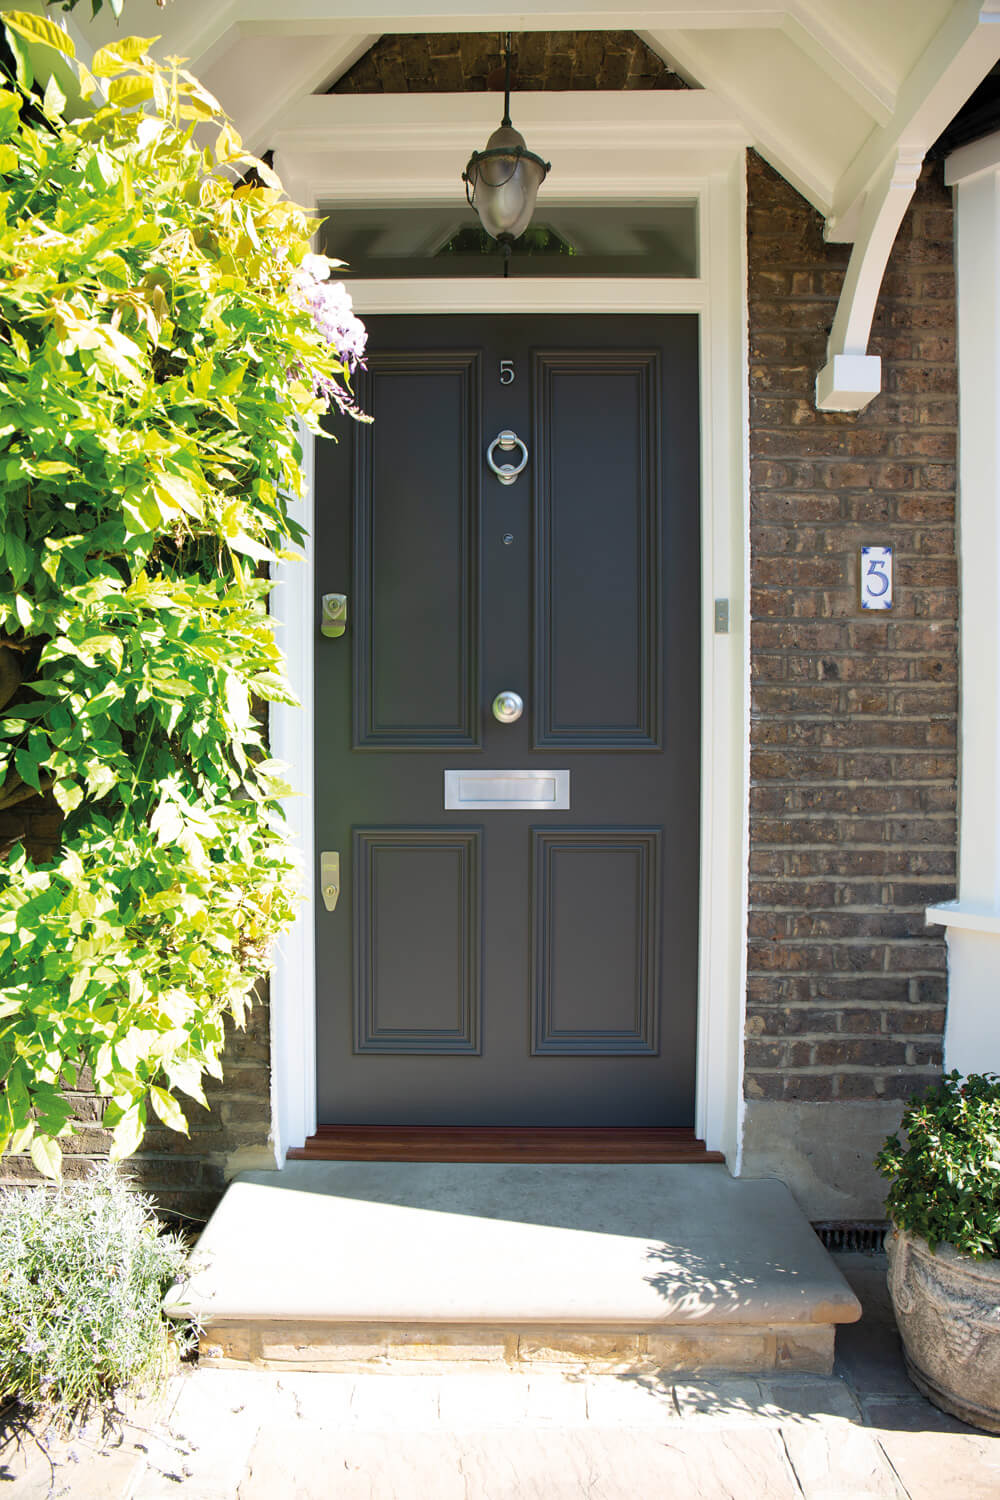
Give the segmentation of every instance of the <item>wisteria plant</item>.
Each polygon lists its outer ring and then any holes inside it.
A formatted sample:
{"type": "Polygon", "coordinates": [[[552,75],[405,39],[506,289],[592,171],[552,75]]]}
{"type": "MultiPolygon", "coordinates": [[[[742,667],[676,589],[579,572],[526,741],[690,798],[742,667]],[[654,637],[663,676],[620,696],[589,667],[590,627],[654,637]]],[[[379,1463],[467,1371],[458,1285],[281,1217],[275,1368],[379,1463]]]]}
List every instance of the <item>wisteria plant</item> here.
{"type": "Polygon", "coordinates": [[[72,1120],[65,1092],[87,1068],[106,1103],[115,1159],[137,1148],[151,1110],[169,1128],[187,1130],[180,1094],[204,1103],[203,1074],[219,1075],[225,1013],[241,1023],[255,981],[268,970],[273,939],[294,915],[291,863],[278,801],[285,788],[264,744],[258,704],[291,699],[267,611],[269,567],[303,537],[293,506],[300,484],[300,427],[316,430],[329,405],[356,416],[349,375],[364,353],[364,331],[325,258],[309,253],[310,222],[266,165],[251,158],[214,100],[177,61],[154,62],[147,39],[131,37],[102,49],[78,76],[87,114],[72,120],[58,85],[34,90],[25,39],[72,53],[67,36],[46,17],[7,11],[2,18],[17,70],[0,100],[0,809],[49,792],[65,815],[59,854],[36,860],[15,844],[0,869],[0,1151],[29,1151],[39,1171],[54,1177],[72,1120]],[[194,128],[215,127],[212,147],[196,142],[194,128]]]}

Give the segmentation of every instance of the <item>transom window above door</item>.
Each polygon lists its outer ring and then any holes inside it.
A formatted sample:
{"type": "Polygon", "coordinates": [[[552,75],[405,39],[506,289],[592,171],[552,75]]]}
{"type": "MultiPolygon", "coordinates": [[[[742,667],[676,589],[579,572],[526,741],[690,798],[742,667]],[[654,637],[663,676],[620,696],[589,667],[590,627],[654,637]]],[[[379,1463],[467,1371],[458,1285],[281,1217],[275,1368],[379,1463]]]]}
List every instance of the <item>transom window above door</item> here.
{"type": "MultiPolygon", "coordinates": [[[[528,230],[514,242],[509,275],[535,277],[663,277],[685,279],[698,277],[697,210],[695,202],[603,202],[599,204],[541,203],[528,230]]],[[[503,277],[505,256],[500,245],[486,234],[473,213],[456,196],[456,201],[343,208],[332,204],[320,208],[326,219],[321,235],[323,252],[346,263],[351,274],[367,279],[430,277],[503,277]]]]}

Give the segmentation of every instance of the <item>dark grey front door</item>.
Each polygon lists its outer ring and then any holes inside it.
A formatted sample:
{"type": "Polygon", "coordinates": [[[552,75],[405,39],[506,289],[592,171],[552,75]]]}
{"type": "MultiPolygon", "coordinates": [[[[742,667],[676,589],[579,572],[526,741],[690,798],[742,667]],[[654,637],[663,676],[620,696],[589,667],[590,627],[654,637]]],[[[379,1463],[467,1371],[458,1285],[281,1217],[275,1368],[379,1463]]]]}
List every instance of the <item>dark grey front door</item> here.
{"type": "MultiPolygon", "coordinates": [[[[440,1126],[690,1126],[693,1116],[698,908],[699,706],[700,688],[697,320],[693,317],[475,316],[370,319],[369,370],[359,387],[374,426],[337,425],[338,442],[317,445],[317,589],[349,595],[349,631],[339,639],[316,638],[317,850],[340,851],[342,894],[334,912],[317,909],[319,1119],[324,1124],[440,1126]],[[529,460],[514,484],[503,485],[486,464],[487,447],[505,429],[524,440],[529,460]],[[490,706],[504,689],[520,694],[525,708],[517,722],[499,723],[490,706]],[[513,810],[503,800],[527,787],[543,807],[513,810]],[[459,806],[445,809],[446,772],[474,773],[458,779],[459,806]],[[504,770],[545,774],[534,782],[487,775],[504,770]],[[569,807],[547,805],[568,780],[569,807]]],[[[493,452],[497,464],[519,462],[520,447],[493,452]]]]}

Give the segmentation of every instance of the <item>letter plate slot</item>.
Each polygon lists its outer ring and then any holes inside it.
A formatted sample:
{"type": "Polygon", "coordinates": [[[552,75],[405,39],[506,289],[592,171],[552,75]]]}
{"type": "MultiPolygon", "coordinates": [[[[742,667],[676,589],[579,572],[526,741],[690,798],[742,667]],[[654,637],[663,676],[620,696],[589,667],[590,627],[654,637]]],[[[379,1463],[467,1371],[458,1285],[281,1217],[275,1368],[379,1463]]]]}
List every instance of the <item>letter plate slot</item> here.
{"type": "Polygon", "coordinates": [[[568,810],[570,806],[570,770],[453,769],[444,771],[444,806],[446,810],[568,810]]]}

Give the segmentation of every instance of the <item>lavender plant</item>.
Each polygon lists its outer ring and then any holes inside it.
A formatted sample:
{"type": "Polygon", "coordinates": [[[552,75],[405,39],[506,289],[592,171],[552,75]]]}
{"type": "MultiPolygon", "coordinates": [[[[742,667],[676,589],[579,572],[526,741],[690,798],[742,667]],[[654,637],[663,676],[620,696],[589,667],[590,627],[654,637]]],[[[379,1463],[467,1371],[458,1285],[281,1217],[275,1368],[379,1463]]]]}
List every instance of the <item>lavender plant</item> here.
{"type": "Polygon", "coordinates": [[[176,1235],[160,1232],[148,1199],[130,1190],[123,1176],[105,1166],[85,1181],[54,1189],[0,1190],[0,1408],[13,1401],[28,1411],[55,1417],[63,1426],[86,1416],[96,1404],[107,1408],[119,1392],[155,1381],[164,1372],[172,1339],[181,1349],[192,1340],[191,1328],[168,1326],[160,1310],[164,1293],[186,1265],[188,1250],[176,1235]]]}

